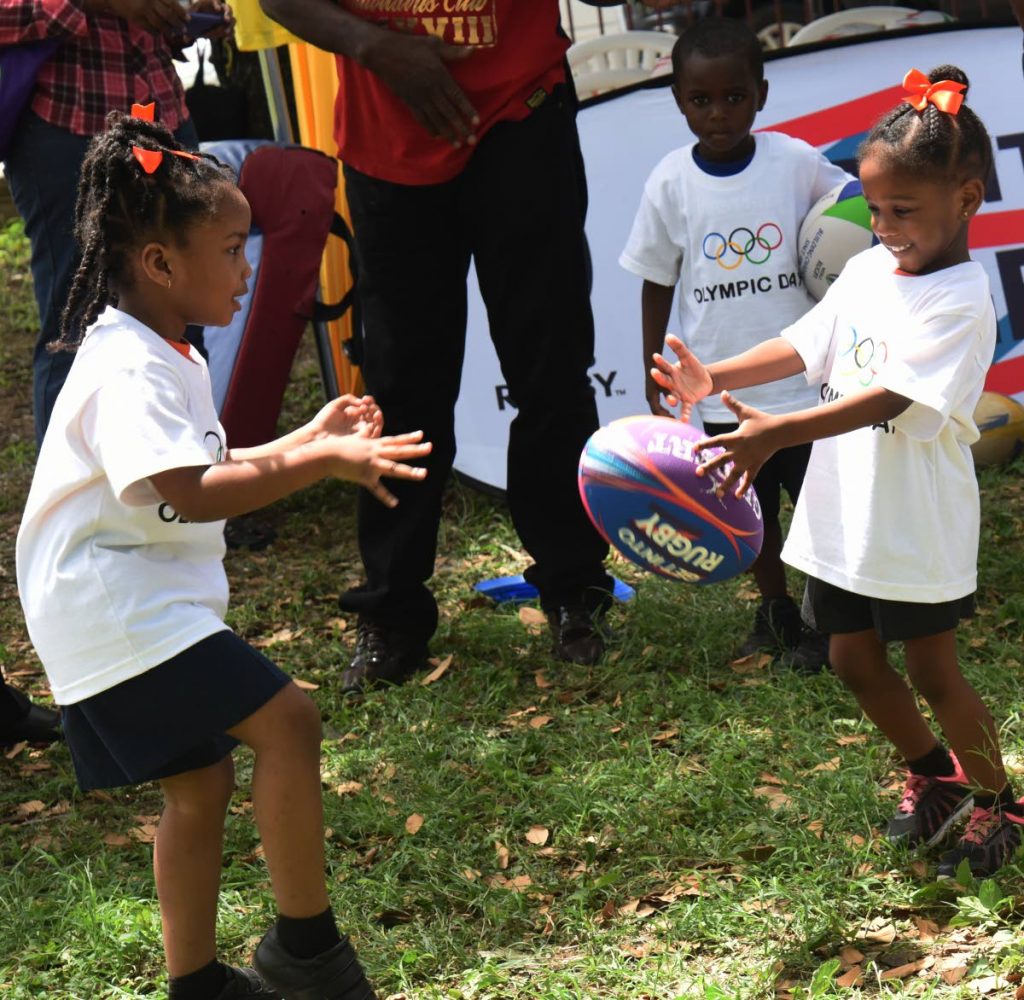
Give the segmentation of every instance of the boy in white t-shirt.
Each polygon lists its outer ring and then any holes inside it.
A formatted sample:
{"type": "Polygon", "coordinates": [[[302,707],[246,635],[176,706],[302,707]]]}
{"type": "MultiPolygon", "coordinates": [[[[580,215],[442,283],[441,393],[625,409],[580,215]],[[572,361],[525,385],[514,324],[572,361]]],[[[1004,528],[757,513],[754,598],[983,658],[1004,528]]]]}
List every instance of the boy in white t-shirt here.
{"type": "MultiPolygon", "coordinates": [[[[768,90],[758,38],[741,22],[717,17],[699,22],[682,35],[672,51],[675,99],[697,141],[668,154],[648,178],[630,237],[620,259],[622,266],[643,278],[642,309],[644,368],[648,372],[651,356],[662,349],[677,283],[682,340],[699,356],[711,361],[731,356],[770,338],[813,306],[799,276],[797,262],[799,225],[818,197],[852,178],[804,142],[776,132],[750,134],[754,118],[764,105],[768,90]]],[[[809,444],[779,451],[765,466],[755,482],[764,517],[765,535],[761,553],[752,570],[762,599],[752,633],[736,652],[741,657],[766,649],[794,668],[813,673],[827,664],[827,639],[801,625],[799,609],[788,593],[781,553],[782,535],[778,517],[782,487],[796,502],[811,448],[809,444]]],[[[814,404],[814,393],[801,378],[792,378],[752,390],[753,404],[769,413],[786,413],[814,404]]],[[[698,408],[709,435],[735,429],[735,417],[716,399],[707,399],[698,408]]],[[[647,373],[645,391],[652,413],[670,415],[660,400],[660,389],[647,373]]]]}

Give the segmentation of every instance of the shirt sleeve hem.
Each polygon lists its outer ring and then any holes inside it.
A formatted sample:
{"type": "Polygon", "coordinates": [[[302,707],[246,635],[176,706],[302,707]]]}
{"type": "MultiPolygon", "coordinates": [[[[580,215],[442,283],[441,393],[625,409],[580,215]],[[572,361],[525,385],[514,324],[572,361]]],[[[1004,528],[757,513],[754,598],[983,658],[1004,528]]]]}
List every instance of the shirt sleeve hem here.
{"type": "Polygon", "coordinates": [[[667,287],[674,287],[678,282],[678,275],[673,276],[667,272],[660,271],[645,264],[623,253],[619,258],[619,264],[626,270],[648,281],[667,287]]]}

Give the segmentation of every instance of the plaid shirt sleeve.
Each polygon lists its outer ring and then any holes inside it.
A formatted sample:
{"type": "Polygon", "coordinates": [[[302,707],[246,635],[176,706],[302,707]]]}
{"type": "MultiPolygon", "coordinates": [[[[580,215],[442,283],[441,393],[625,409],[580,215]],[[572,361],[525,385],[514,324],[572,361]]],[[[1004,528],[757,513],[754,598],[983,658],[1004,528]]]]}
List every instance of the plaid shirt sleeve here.
{"type": "Polygon", "coordinates": [[[0,0],[0,47],[49,37],[70,36],[85,36],[88,31],[86,16],[82,10],[67,0],[0,0]]]}
{"type": "Polygon", "coordinates": [[[171,43],[158,33],[109,14],[87,14],[70,0],[0,0],[0,45],[17,44],[62,35],[66,38],[38,72],[30,108],[42,120],[78,135],[90,136],[104,131],[106,114],[112,110],[129,112],[132,104],[156,102],[158,119],[173,131],[188,118],[182,83],[173,64],[171,43]]]}

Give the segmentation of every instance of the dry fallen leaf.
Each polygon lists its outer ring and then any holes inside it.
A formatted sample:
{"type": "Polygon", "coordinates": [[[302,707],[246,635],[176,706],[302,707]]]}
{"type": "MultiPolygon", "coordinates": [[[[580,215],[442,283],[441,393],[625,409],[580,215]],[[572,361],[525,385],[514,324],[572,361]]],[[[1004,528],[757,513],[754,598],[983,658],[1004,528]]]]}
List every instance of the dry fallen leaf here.
{"type": "Polygon", "coordinates": [[[518,616],[520,621],[530,633],[537,634],[542,632],[547,624],[547,618],[543,611],[535,607],[524,606],[519,609],[518,616]]]}
{"type": "Polygon", "coordinates": [[[939,974],[943,981],[949,985],[956,985],[966,976],[968,969],[967,964],[960,964],[942,969],[939,974]]]}
{"type": "Polygon", "coordinates": [[[863,935],[864,940],[887,945],[892,943],[896,936],[896,928],[891,924],[883,923],[879,926],[867,929],[863,935]]]}
{"type": "Polygon", "coordinates": [[[526,833],[525,838],[529,843],[542,848],[547,842],[551,833],[546,827],[539,825],[532,825],[526,833]]]}
{"type": "Polygon", "coordinates": [[[494,845],[497,857],[497,864],[500,870],[504,870],[508,868],[510,860],[510,854],[507,848],[499,841],[495,841],[494,845]]]}
{"type": "Polygon", "coordinates": [[[820,763],[811,769],[811,772],[831,771],[835,771],[839,769],[841,762],[841,758],[837,756],[825,762],[820,763]]]}
{"type": "Polygon", "coordinates": [[[529,725],[530,728],[537,729],[542,728],[552,721],[552,717],[545,715],[537,715],[530,720],[529,725]]]}
{"type": "Polygon", "coordinates": [[[845,965],[850,966],[859,964],[863,962],[865,957],[861,951],[852,946],[845,946],[840,949],[839,955],[841,962],[845,965]]]}
{"type": "Polygon", "coordinates": [[[14,744],[11,748],[5,755],[6,759],[12,760],[28,747],[28,741],[21,741],[14,744]]]}
{"type": "Polygon", "coordinates": [[[435,658],[431,658],[430,662],[436,668],[423,678],[420,683],[424,686],[434,683],[448,670],[453,660],[453,654],[450,654],[440,661],[435,658]]]}
{"type": "Polygon", "coordinates": [[[125,846],[131,843],[131,839],[127,835],[111,833],[103,836],[103,842],[109,846],[116,847],[125,846]]]}
{"type": "Polygon", "coordinates": [[[939,925],[934,921],[914,914],[911,919],[917,929],[921,941],[927,943],[934,941],[940,932],[939,925]]]}
{"type": "Polygon", "coordinates": [[[863,972],[860,966],[856,965],[850,968],[836,979],[836,985],[842,987],[847,988],[860,985],[863,981],[863,972]]]}
{"type": "Polygon", "coordinates": [[[314,691],[319,689],[320,685],[299,678],[293,677],[293,681],[297,687],[298,687],[302,690],[309,691],[314,691]]]}
{"type": "Polygon", "coordinates": [[[841,746],[863,743],[868,739],[867,734],[853,734],[838,737],[835,742],[841,746]]]}
{"type": "Polygon", "coordinates": [[[405,820],[405,829],[408,834],[415,835],[423,825],[424,819],[422,815],[413,813],[405,820]]]}
{"type": "Polygon", "coordinates": [[[739,674],[750,674],[763,670],[773,662],[773,657],[770,653],[760,652],[756,652],[737,659],[731,662],[730,669],[739,674]]]}
{"type": "Polygon", "coordinates": [[[763,785],[754,788],[753,793],[757,796],[767,799],[770,808],[776,810],[787,805],[792,801],[790,797],[778,787],[771,785],[763,785]]]}
{"type": "Polygon", "coordinates": [[[285,628],[276,631],[268,637],[264,637],[252,640],[250,640],[250,645],[259,648],[263,648],[281,642],[288,642],[300,636],[304,630],[302,629],[293,630],[289,628],[285,628]]]}
{"type": "Polygon", "coordinates": [[[537,688],[544,689],[552,687],[552,683],[547,679],[543,671],[538,671],[534,673],[534,678],[537,688]]]}
{"type": "Polygon", "coordinates": [[[340,784],[336,787],[335,791],[337,795],[341,796],[358,794],[364,787],[363,783],[356,781],[348,781],[340,784]]]}
{"type": "Polygon", "coordinates": [[[139,827],[133,828],[130,832],[130,836],[140,843],[154,843],[157,832],[157,826],[154,824],[145,824],[139,827]]]}
{"type": "Polygon", "coordinates": [[[880,980],[900,979],[904,979],[920,971],[925,965],[925,959],[917,959],[919,960],[888,969],[880,974],[880,980]]]}
{"type": "Polygon", "coordinates": [[[46,807],[42,801],[36,800],[33,800],[21,803],[17,806],[15,811],[18,816],[23,817],[28,817],[43,812],[46,807]]]}

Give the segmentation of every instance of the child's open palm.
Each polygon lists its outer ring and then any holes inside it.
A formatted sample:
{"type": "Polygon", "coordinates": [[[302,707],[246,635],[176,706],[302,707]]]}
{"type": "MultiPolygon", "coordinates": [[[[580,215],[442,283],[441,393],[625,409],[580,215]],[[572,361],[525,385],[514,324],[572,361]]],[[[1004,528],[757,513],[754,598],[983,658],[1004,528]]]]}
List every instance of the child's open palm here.
{"type": "Polygon", "coordinates": [[[662,388],[669,406],[681,405],[680,419],[688,423],[694,404],[708,395],[713,389],[712,379],[707,369],[675,335],[668,334],[665,342],[679,360],[674,364],[658,353],[653,354],[654,365],[651,370],[651,378],[662,388]]]}
{"type": "Polygon", "coordinates": [[[725,391],[721,395],[722,402],[735,414],[739,427],[734,431],[700,441],[701,447],[722,447],[724,451],[704,461],[698,469],[698,475],[707,475],[711,470],[720,469],[725,474],[717,489],[720,496],[733,487],[736,497],[742,497],[750,487],[764,464],[779,447],[772,435],[777,423],[774,417],[741,402],[725,391]]]}
{"type": "Polygon", "coordinates": [[[404,434],[386,437],[372,437],[357,433],[334,437],[333,442],[333,474],[340,478],[355,482],[364,487],[389,508],[396,506],[399,500],[380,482],[384,477],[419,481],[426,477],[427,469],[406,464],[406,460],[424,457],[431,451],[431,443],[422,441],[423,431],[416,431],[404,434]]]}
{"type": "Polygon", "coordinates": [[[365,437],[380,437],[383,429],[383,414],[371,396],[356,397],[351,394],[345,394],[327,403],[311,421],[311,428],[316,436],[334,435],[341,436],[355,434],[365,437]]]}

